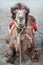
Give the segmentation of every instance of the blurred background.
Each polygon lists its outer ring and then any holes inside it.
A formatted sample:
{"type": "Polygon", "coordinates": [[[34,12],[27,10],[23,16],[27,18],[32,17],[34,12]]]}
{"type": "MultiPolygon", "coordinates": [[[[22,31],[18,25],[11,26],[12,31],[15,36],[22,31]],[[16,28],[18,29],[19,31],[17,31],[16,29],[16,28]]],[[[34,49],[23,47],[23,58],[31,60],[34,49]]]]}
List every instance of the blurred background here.
{"type": "MultiPolygon", "coordinates": [[[[32,14],[36,19],[36,21],[39,31],[43,33],[43,0],[0,0],[0,39],[2,38],[6,35],[8,31],[7,32],[7,27],[8,27],[10,20],[11,22],[11,17],[10,8],[16,4],[16,3],[21,2],[19,3],[24,3],[25,5],[29,7],[30,11],[32,14]]],[[[43,34],[38,33],[37,31],[35,34],[37,43],[39,47],[41,47],[43,50],[43,34]]],[[[4,50],[3,47],[5,48],[5,47],[4,43],[2,46],[1,39],[0,41],[0,49],[3,50],[4,50]]],[[[1,54],[0,56],[1,58],[1,54]]]]}

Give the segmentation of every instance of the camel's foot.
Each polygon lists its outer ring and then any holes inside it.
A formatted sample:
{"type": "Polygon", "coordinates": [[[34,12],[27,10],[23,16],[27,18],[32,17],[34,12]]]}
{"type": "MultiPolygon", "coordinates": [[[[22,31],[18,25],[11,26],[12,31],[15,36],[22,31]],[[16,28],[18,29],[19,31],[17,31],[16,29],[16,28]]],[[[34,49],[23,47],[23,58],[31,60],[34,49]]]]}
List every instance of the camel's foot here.
{"type": "Polygon", "coordinates": [[[14,64],[14,60],[10,58],[9,58],[5,61],[8,63],[14,64]]]}
{"type": "Polygon", "coordinates": [[[30,61],[35,62],[39,62],[41,60],[33,59],[30,61]]]}
{"type": "Polygon", "coordinates": [[[39,52],[40,49],[38,48],[33,49],[35,50],[31,49],[28,49],[26,52],[27,56],[28,55],[32,62],[39,62],[40,61],[39,56],[40,55],[39,52]]]}
{"type": "MultiPolygon", "coordinates": [[[[10,55],[7,51],[5,54],[5,57],[9,57],[10,55]]],[[[16,53],[17,57],[19,55],[19,51],[17,51],[16,53]]]]}
{"type": "Polygon", "coordinates": [[[38,55],[36,55],[30,60],[33,62],[39,62],[40,60],[38,55]]]}
{"type": "Polygon", "coordinates": [[[17,52],[14,56],[15,57],[9,58],[8,58],[6,62],[9,63],[14,64],[14,62],[17,58],[19,55],[17,52]]]}
{"type": "Polygon", "coordinates": [[[39,62],[40,60],[39,56],[40,57],[39,49],[35,49],[34,51],[33,49],[32,58],[32,62],[39,62]]]}
{"type": "Polygon", "coordinates": [[[5,52],[5,57],[9,57],[8,51],[6,54],[5,52]]]}

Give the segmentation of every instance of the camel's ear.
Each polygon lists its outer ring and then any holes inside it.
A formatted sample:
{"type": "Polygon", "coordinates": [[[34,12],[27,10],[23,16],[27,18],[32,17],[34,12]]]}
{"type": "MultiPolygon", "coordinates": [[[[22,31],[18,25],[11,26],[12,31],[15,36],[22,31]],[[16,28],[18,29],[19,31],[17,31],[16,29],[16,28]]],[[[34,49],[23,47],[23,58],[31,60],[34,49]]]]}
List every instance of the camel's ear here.
{"type": "Polygon", "coordinates": [[[14,7],[11,7],[11,13],[15,13],[14,7]]]}
{"type": "Polygon", "coordinates": [[[11,14],[13,12],[13,8],[11,6],[11,14]]]}
{"type": "Polygon", "coordinates": [[[12,6],[11,9],[11,13],[14,14],[13,10],[14,11],[13,7],[12,6]]]}
{"type": "Polygon", "coordinates": [[[31,13],[30,12],[30,9],[28,8],[26,8],[27,14],[31,13]]]}
{"type": "Polygon", "coordinates": [[[29,8],[25,8],[24,11],[24,13],[29,14],[30,12],[29,8]]]}

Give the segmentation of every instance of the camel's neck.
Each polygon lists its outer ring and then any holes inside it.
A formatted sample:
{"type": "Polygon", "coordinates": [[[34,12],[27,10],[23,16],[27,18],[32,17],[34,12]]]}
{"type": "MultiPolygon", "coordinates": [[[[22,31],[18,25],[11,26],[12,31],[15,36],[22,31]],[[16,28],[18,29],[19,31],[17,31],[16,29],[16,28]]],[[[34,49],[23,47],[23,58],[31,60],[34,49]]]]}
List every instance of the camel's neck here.
{"type": "Polygon", "coordinates": [[[22,35],[23,34],[25,30],[24,26],[23,28],[17,28],[17,32],[19,35],[20,31],[22,35]]]}
{"type": "Polygon", "coordinates": [[[17,33],[20,33],[22,29],[17,28],[17,33]]]}

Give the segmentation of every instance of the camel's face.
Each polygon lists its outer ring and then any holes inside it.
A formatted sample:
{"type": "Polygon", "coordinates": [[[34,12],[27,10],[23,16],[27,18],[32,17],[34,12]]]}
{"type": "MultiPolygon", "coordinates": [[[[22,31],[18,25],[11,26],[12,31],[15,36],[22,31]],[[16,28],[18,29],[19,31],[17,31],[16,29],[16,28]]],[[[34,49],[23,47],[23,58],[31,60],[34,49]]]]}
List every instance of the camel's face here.
{"type": "Polygon", "coordinates": [[[26,15],[25,10],[17,10],[16,12],[16,16],[15,20],[17,27],[23,27],[25,24],[25,17],[26,15]]]}

